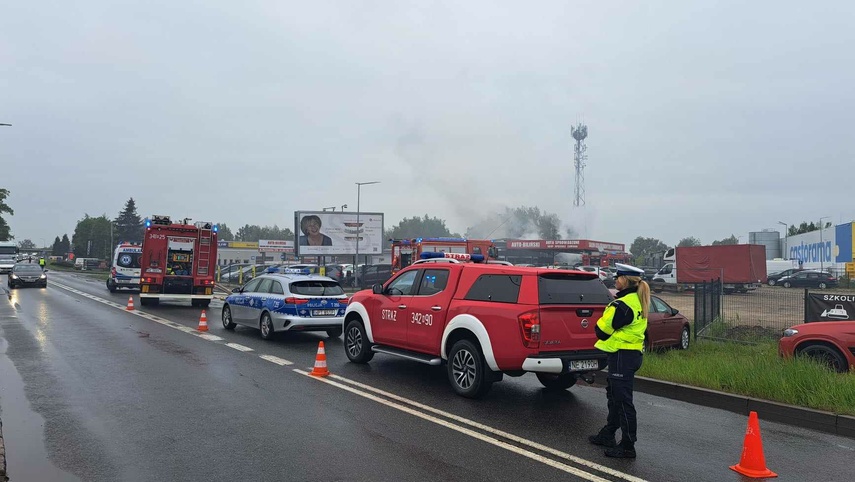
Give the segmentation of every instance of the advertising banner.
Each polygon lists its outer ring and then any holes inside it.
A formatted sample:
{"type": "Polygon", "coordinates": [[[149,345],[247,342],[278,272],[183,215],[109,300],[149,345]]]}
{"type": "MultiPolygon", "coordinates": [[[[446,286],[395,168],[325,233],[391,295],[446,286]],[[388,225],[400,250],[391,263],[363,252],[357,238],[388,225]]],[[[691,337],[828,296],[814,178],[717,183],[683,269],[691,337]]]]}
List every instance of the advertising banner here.
{"type": "Polygon", "coordinates": [[[805,305],[805,323],[824,321],[840,321],[855,320],[855,295],[827,294],[809,292],[805,305]]]}
{"type": "Polygon", "coordinates": [[[261,252],[281,252],[281,253],[294,251],[294,240],[258,240],[258,250],[261,252]]]}
{"type": "Polygon", "coordinates": [[[250,242],[230,241],[228,247],[234,249],[258,249],[258,242],[250,242]]]}
{"type": "Polygon", "coordinates": [[[506,245],[506,249],[524,249],[547,250],[568,250],[624,252],[624,244],[587,240],[568,239],[564,240],[559,240],[509,240],[506,245]]]}
{"type": "Polygon", "coordinates": [[[295,215],[295,243],[297,256],[354,255],[357,249],[357,240],[360,255],[382,254],[384,231],[384,219],[382,213],[363,213],[335,212],[299,211],[295,215]]]}

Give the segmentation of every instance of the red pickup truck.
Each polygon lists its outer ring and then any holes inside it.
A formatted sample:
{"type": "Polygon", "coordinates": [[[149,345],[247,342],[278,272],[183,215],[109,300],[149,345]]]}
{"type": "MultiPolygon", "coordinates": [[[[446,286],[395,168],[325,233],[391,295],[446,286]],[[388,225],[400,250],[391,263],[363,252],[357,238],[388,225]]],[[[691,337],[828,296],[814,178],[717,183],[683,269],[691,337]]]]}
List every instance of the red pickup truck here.
{"type": "Polygon", "coordinates": [[[593,347],[596,340],[594,326],[612,297],[595,273],[566,270],[545,269],[452,261],[445,263],[417,263],[400,271],[385,283],[357,293],[352,297],[345,314],[345,352],[352,363],[368,363],[376,353],[389,354],[432,365],[446,364],[449,380],[456,393],[467,398],[479,398],[488,392],[493,382],[501,380],[504,375],[517,376],[533,371],[545,388],[565,389],[574,385],[579,378],[592,382],[592,373],[606,367],[606,355],[593,347]]]}

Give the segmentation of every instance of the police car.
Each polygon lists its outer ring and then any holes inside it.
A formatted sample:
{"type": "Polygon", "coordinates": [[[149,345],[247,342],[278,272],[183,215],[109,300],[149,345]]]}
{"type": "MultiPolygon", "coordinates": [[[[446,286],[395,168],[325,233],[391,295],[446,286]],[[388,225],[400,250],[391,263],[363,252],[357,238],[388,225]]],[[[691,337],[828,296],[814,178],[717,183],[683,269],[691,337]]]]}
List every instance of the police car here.
{"type": "Polygon", "coordinates": [[[222,322],[225,329],[233,330],[238,324],[260,329],[262,339],[270,339],[277,331],[325,331],[330,338],[342,335],[344,315],[349,300],[338,282],[328,277],[310,274],[309,269],[271,269],[236,289],[227,297],[222,308],[222,322]]]}

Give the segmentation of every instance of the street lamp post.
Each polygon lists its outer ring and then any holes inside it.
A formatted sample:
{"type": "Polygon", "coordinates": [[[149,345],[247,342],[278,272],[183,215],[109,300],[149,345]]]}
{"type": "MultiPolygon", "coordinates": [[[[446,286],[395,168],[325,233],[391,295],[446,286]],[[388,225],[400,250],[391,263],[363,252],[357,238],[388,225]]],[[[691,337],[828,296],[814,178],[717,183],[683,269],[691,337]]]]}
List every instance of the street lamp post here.
{"type": "Polygon", "coordinates": [[[824,219],[829,219],[831,216],[820,217],[819,223],[820,235],[820,254],[821,272],[824,268],[825,248],[823,238],[823,223],[822,225],[824,219]]]}
{"type": "Polygon", "coordinates": [[[354,279],[359,286],[359,276],[360,272],[359,267],[359,243],[361,236],[361,232],[362,230],[360,220],[360,207],[361,185],[366,185],[377,184],[381,181],[372,181],[368,182],[356,182],[358,190],[357,199],[357,220],[356,249],[354,268],[354,279]]]}
{"type": "Polygon", "coordinates": [[[784,246],[782,250],[782,258],[787,260],[789,259],[789,255],[787,254],[788,246],[788,227],[787,223],[786,223],[779,221],[776,223],[783,225],[784,227],[785,241],[784,246]]]}

